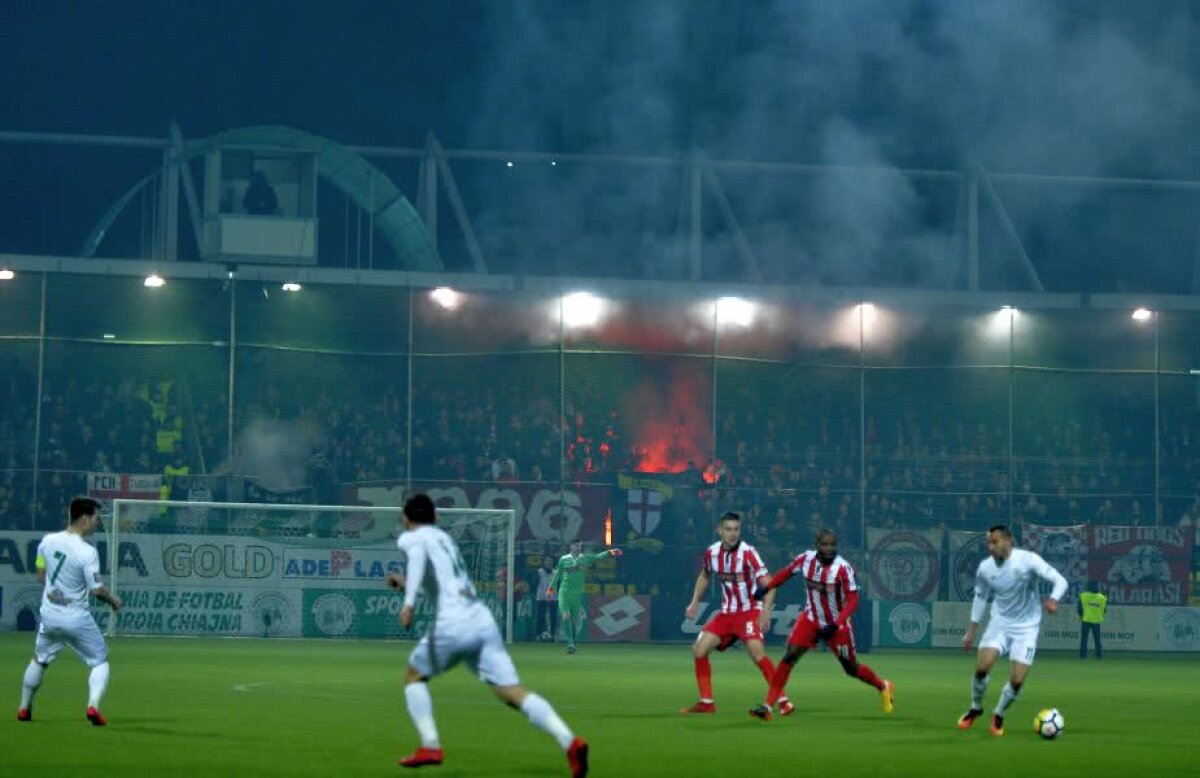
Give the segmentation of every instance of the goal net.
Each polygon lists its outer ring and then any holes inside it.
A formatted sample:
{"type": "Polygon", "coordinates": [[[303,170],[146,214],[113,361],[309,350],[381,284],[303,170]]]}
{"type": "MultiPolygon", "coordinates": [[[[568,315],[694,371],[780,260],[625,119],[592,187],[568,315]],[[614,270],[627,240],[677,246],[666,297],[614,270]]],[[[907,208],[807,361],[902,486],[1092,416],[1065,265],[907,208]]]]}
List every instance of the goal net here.
{"type": "MultiPolygon", "coordinates": [[[[123,609],[114,616],[105,607],[94,612],[107,634],[256,636],[263,637],[404,638],[422,635],[434,616],[432,603],[420,597],[412,629],[403,631],[396,619],[404,596],[386,587],[387,572],[405,569],[395,539],[404,529],[398,507],[328,506],[117,499],[113,501],[104,557],[110,588],[123,599],[123,609]]],[[[438,508],[438,525],[455,538],[480,596],[492,610],[509,643],[513,633],[513,570],[516,524],[515,510],[438,508]]]]}

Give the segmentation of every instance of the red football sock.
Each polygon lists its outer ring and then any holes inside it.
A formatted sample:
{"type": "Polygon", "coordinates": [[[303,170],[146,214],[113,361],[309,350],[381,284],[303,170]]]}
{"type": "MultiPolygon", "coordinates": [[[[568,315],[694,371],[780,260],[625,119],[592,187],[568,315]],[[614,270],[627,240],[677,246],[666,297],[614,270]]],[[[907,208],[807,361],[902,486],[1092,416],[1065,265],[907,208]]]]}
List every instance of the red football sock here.
{"type": "Polygon", "coordinates": [[[762,659],[757,661],[756,663],[762,673],[764,678],[770,687],[774,676],[774,667],[769,658],[764,656],[762,659]]]}
{"type": "Polygon", "coordinates": [[[882,691],[884,688],[884,683],[868,665],[860,663],[857,668],[856,677],[865,683],[873,686],[878,690],[882,691]]]}
{"type": "Polygon", "coordinates": [[[770,686],[766,702],[767,706],[773,706],[783,694],[785,688],[791,672],[794,666],[785,662],[781,661],[776,667],[770,686]]]}
{"type": "Polygon", "coordinates": [[[699,695],[701,700],[712,700],[711,665],[710,661],[707,657],[694,659],[696,677],[699,690],[699,695]]]}

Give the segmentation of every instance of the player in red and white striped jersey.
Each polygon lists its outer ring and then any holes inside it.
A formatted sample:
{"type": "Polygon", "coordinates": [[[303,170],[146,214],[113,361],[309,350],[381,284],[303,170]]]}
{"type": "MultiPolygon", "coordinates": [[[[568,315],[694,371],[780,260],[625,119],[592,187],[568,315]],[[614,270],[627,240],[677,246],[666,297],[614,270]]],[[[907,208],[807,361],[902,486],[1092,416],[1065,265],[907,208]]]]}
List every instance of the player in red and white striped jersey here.
{"type": "Polygon", "coordinates": [[[713,650],[723,651],[739,639],[745,643],[749,655],[770,684],[774,669],[763,648],[763,632],[769,624],[774,592],[768,593],[763,604],[753,597],[755,589],[766,584],[768,571],[757,551],[751,545],[741,542],[741,516],[731,511],[723,516],[717,528],[721,540],[708,548],[704,556],[704,564],[697,578],[692,599],[686,610],[686,616],[692,620],[698,615],[699,601],[708,588],[710,580],[714,577],[720,582],[722,597],[721,610],[714,614],[703,628],[693,646],[695,672],[700,695],[698,702],[682,711],[686,713],[715,713],[716,708],[712,693],[710,655],[713,650]]]}
{"type": "Polygon", "coordinates": [[[770,596],[774,589],[795,575],[802,576],[806,585],[807,602],[788,639],[786,651],[775,672],[764,704],[751,709],[751,715],[770,721],[774,704],[784,698],[783,691],[795,663],[820,640],[824,640],[834,653],[846,674],[880,690],[884,712],[891,713],[893,709],[893,686],[891,681],[881,679],[871,668],[857,659],[850,619],[858,606],[859,588],[853,569],[847,560],[837,554],[837,537],[831,529],[821,529],[816,537],[816,549],[806,551],[772,576],[766,585],[755,591],[755,597],[770,596]]]}

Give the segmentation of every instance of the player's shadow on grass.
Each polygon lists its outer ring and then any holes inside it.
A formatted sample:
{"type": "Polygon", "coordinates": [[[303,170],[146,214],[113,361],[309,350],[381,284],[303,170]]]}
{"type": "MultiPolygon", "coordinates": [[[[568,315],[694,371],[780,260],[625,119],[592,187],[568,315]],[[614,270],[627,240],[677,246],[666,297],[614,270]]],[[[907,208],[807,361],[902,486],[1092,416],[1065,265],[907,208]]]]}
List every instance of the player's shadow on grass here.
{"type": "Polygon", "coordinates": [[[111,723],[110,728],[122,732],[163,736],[208,739],[219,739],[225,741],[238,741],[251,742],[259,739],[248,737],[238,737],[227,732],[209,732],[197,731],[182,721],[177,729],[162,725],[163,719],[123,719],[118,722],[111,723]]]}

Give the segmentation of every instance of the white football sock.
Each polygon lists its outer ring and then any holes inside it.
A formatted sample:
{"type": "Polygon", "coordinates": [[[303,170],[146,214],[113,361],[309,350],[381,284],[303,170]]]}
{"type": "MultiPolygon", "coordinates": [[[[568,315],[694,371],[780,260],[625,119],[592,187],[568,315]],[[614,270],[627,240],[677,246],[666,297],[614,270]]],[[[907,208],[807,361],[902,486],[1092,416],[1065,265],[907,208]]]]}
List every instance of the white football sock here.
{"type": "Polygon", "coordinates": [[[436,724],[434,719],[432,701],[426,683],[422,682],[414,682],[406,685],[405,692],[408,712],[419,734],[423,748],[440,749],[440,744],[436,724]]]}
{"type": "Polygon", "coordinates": [[[534,693],[529,693],[519,708],[527,717],[532,724],[545,732],[555,739],[563,750],[567,750],[574,739],[574,735],[566,724],[558,715],[548,701],[534,693]]]}
{"type": "Polygon", "coordinates": [[[26,709],[31,706],[34,696],[41,684],[45,668],[36,661],[31,661],[25,672],[23,682],[20,709],[26,709]]]}
{"type": "Polygon", "coordinates": [[[99,708],[101,700],[105,692],[109,678],[109,662],[105,662],[94,667],[89,675],[88,682],[89,690],[88,707],[99,708]]]}
{"type": "Polygon", "coordinates": [[[994,714],[998,716],[1004,716],[1007,709],[1012,703],[1016,701],[1019,696],[1019,691],[1013,689],[1010,683],[1006,683],[1003,689],[999,702],[994,710],[994,714]]]}
{"type": "Polygon", "coordinates": [[[990,681],[990,675],[986,675],[981,679],[972,677],[972,685],[971,708],[975,710],[982,710],[982,701],[990,681]]]}

